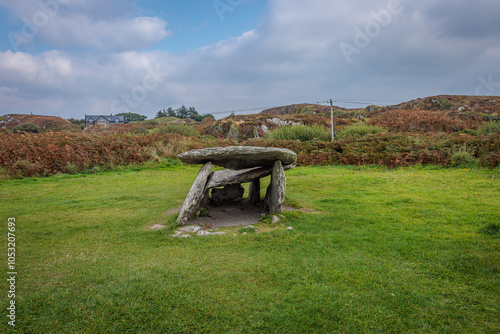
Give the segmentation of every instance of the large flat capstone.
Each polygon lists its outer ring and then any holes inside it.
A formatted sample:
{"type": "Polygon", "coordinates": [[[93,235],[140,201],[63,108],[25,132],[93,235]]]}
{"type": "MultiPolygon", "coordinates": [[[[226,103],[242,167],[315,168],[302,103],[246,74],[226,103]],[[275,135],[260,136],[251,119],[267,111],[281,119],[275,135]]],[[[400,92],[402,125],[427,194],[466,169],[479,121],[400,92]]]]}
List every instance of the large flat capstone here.
{"type": "Polygon", "coordinates": [[[280,161],[284,165],[295,163],[297,159],[296,153],[290,150],[281,148],[253,147],[249,146],[233,146],[229,147],[221,147],[192,150],[178,155],[178,158],[183,162],[189,164],[203,164],[210,162],[215,165],[234,170],[244,169],[263,166],[273,166],[276,161],[280,161]]]}

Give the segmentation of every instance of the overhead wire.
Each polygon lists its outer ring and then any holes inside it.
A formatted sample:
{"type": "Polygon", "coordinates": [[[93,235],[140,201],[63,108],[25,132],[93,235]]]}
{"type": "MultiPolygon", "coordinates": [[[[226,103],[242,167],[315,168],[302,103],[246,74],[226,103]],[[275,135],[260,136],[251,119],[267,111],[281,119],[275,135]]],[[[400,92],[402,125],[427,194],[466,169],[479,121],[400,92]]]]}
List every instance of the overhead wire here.
{"type": "MultiPolygon", "coordinates": [[[[394,103],[398,103],[398,101],[390,100],[362,100],[340,99],[332,99],[333,103],[340,102],[340,103],[349,104],[368,105],[372,105],[376,102],[394,103]]],[[[269,109],[283,107],[284,105],[279,106],[256,107],[252,108],[233,109],[229,110],[211,112],[209,113],[213,115],[239,113],[251,111],[255,111],[259,110],[261,111],[269,109]]],[[[325,100],[327,101],[312,102],[294,103],[297,104],[330,104],[330,100],[325,100]]],[[[290,105],[295,105],[293,104],[287,104],[290,105]]]]}

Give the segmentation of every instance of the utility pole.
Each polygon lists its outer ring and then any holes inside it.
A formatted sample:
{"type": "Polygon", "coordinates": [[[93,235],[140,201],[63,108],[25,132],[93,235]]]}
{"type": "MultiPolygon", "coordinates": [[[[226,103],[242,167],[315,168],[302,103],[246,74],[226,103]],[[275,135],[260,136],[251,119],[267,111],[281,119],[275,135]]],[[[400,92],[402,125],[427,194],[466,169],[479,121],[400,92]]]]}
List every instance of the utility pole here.
{"type": "Polygon", "coordinates": [[[334,124],[333,113],[333,103],[332,99],[330,99],[331,115],[331,128],[332,138],[332,142],[334,142],[335,136],[334,124]]]}

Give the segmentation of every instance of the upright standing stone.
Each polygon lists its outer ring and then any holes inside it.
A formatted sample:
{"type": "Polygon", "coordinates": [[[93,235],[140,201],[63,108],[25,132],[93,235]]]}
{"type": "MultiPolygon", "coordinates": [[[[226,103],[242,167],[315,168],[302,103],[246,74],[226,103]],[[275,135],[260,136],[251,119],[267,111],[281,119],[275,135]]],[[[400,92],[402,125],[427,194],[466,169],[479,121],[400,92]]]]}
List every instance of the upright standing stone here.
{"type": "Polygon", "coordinates": [[[254,205],[259,203],[260,201],[260,188],[261,190],[260,183],[260,179],[255,179],[250,183],[249,190],[249,194],[248,198],[250,203],[254,205]]]}
{"type": "Polygon", "coordinates": [[[266,198],[267,204],[269,208],[269,214],[278,214],[282,212],[282,206],[284,202],[285,193],[286,189],[286,178],[284,169],[280,160],[274,162],[273,170],[271,176],[271,182],[267,191],[266,198]]]}
{"type": "Polygon", "coordinates": [[[177,226],[184,226],[194,213],[196,213],[200,209],[202,201],[206,195],[206,186],[210,179],[212,175],[211,169],[212,167],[212,163],[208,162],[201,168],[196,179],[193,184],[185,200],[182,208],[179,214],[177,221],[177,226]]]}

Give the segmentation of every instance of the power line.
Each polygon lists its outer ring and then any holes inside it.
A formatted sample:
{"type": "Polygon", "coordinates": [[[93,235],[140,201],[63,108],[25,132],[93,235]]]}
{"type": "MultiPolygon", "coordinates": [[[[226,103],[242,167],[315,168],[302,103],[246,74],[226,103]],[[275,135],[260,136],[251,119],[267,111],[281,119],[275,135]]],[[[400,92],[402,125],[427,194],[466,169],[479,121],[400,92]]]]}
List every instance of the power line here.
{"type": "Polygon", "coordinates": [[[352,99],[337,99],[334,101],[343,102],[384,102],[393,103],[397,103],[400,101],[390,100],[371,100],[373,99],[368,100],[352,99]]]}
{"type": "MultiPolygon", "coordinates": [[[[236,109],[221,111],[210,112],[210,114],[215,115],[224,114],[239,113],[252,111],[256,111],[260,110],[261,111],[274,108],[279,108],[285,106],[291,105],[310,104],[329,104],[331,100],[323,100],[325,101],[313,102],[306,102],[291,104],[275,106],[259,107],[236,109]]],[[[336,99],[332,101],[335,103],[339,102],[345,104],[353,104],[372,105],[376,102],[394,103],[398,103],[400,101],[388,100],[363,100],[341,99],[336,99]]]]}

